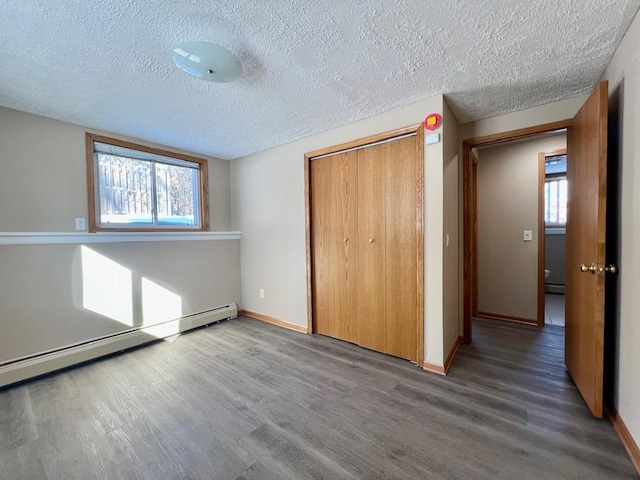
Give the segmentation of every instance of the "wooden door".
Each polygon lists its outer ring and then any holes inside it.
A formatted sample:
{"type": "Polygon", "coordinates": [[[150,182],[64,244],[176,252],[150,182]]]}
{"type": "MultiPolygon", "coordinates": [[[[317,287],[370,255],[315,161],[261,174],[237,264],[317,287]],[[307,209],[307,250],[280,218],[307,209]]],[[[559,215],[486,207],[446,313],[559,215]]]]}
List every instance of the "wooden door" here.
{"type": "Polygon", "coordinates": [[[416,136],[402,139],[375,147],[379,161],[384,162],[385,178],[385,229],[386,233],[385,278],[386,353],[406,359],[416,360],[417,344],[416,318],[417,314],[417,263],[416,254],[417,244],[416,211],[418,152],[416,136]]]}
{"type": "Polygon", "coordinates": [[[357,246],[358,250],[357,291],[357,343],[364,347],[385,353],[387,337],[385,317],[386,305],[385,283],[386,265],[386,236],[385,232],[386,212],[386,181],[385,158],[383,152],[385,144],[372,147],[368,147],[358,151],[358,195],[357,246]]]}
{"type": "Polygon", "coordinates": [[[565,363],[568,371],[594,416],[601,418],[603,411],[603,382],[605,254],[606,179],[607,175],[607,121],[608,89],[607,82],[602,82],[594,91],[574,118],[567,135],[568,220],[566,234],[566,306],[565,363]]]}
{"type": "Polygon", "coordinates": [[[313,277],[312,290],[313,294],[314,332],[351,342],[356,342],[356,268],[357,156],[356,150],[311,161],[310,167],[311,171],[310,193],[311,225],[313,236],[311,240],[313,277]]]}
{"type": "Polygon", "coordinates": [[[361,346],[410,360],[416,360],[417,344],[418,279],[416,209],[418,190],[417,180],[418,154],[417,136],[413,136],[362,149],[358,155],[358,237],[359,259],[357,296],[358,324],[358,342],[361,346]]]}

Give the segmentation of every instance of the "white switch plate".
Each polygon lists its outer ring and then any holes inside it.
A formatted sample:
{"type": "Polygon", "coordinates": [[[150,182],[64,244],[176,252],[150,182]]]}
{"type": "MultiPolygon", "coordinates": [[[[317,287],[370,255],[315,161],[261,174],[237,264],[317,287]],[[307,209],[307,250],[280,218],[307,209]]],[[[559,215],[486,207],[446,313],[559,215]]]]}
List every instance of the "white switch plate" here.
{"type": "Polygon", "coordinates": [[[450,241],[449,233],[447,233],[446,236],[446,248],[450,247],[449,246],[449,239],[450,241]]]}
{"type": "Polygon", "coordinates": [[[528,230],[525,230],[524,233],[524,241],[532,241],[532,231],[528,230]]]}
{"type": "Polygon", "coordinates": [[[75,229],[80,231],[82,230],[86,230],[86,223],[85,218],[75,218],[75,229]]]}
{"type": "Polygon", "coordinates": [[[261,298],[265,298],[265,294],[264,289],[260,289],[259,292],[260,299],[261,298]]]}
{"type": "Polygon", "coordinates": [[[439,133],[436,133],[432,134],[426,135],[425,140],[426,145],[430,145],[439,143],[440,141],[440,135],[439,133]]]}

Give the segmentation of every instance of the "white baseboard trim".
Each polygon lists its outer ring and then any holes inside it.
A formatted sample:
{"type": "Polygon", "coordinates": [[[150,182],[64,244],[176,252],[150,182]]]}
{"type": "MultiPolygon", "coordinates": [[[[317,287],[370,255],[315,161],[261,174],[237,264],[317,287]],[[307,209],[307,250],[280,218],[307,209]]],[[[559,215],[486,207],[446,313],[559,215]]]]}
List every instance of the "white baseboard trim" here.
{"type": "Polygon", "coordinates": [[[237,304],[232,304],[156,325],[132,330],[116,335],[98,339],[50,352],[36,355],[0,366],[0,387],[6,386],[115,353],[165,338],[224,319],[237,318],[237,304]]]}

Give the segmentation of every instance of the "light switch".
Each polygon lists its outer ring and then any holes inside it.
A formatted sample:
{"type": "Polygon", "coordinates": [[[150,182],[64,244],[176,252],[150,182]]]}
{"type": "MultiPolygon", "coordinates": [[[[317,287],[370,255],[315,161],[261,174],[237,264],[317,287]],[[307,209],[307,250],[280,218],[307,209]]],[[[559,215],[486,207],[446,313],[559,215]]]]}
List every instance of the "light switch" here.
{"type": "Polygon", "coordinates": [[[259,295],[261,299],[265,298],[265,293],[264,289],[259,289],[259,295]]]}
{"type": "Polygon", "coordinates": [[[532,241],[532,231],[528,230],[525,230],[524,233],[524,241],[532,241]]]}

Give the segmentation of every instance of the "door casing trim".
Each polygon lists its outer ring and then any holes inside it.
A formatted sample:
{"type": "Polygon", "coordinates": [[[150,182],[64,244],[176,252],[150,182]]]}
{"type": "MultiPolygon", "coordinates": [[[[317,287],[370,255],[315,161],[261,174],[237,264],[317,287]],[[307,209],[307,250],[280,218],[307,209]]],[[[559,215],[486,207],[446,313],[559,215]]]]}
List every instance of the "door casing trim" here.
{"type": "Polygon", "coordinates": [[[470,138],[462,142],[463,210],[463,332],[462,339],[464,344],[472,343],[472,315],[478,311],[477,304],[477,218],[477,203],[471,187],[477,184],[477,169],[473,169],[472,148],[499,144],[505,142],[566,129],[571,126],[572,119],[558,121],[504,132],[481,137],[470,138]]]}

